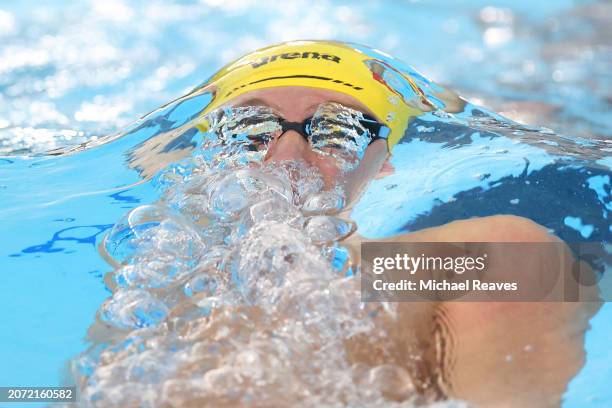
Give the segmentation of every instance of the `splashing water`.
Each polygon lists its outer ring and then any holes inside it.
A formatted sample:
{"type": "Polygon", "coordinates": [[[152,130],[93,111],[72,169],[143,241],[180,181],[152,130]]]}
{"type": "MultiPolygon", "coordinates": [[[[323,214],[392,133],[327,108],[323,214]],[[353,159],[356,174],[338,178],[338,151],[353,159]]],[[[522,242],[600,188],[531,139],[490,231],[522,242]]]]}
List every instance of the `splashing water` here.
{"type": "Polygon", "coordinates": [[[299,161],[263,166],[237,166],[250,152],[217,142],[218,154],[205,160],[195,154],[191,161],[204,160],[208,165],[179,175],[170,167],[156,181],[164,196],[159,203],[137,207],[117,222],[103,242],[103,253],[117,268],[106,277],[113,294],[101,307],[96,325],[104,327],[94,345],[73,362],[83,406],[184,406],[369,406],[411,406],[424,402],[407,366],[389,363],[366,364],[350,356],[350,348],[358,348],[365,337],[384,345],[392,340],[385,327],[397,317],[394,306],[360,302],[360,283],[352,276],[349,251],[336,242],[354,232],[355,223],[338,216],[344,201],[342,187],[326,190],[320,174],[299,161]],[[218,169],[209,164],[221,163],[218,169]]]}

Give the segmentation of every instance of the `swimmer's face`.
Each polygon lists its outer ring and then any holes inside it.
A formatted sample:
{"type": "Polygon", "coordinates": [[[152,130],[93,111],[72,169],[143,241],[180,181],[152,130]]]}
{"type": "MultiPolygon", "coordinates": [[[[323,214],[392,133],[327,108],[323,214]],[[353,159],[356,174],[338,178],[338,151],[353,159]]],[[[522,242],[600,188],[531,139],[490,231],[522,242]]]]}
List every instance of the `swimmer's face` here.
{"type": "MultiPolygon", "coordinates": [[[[301,161],[319,170],[328,187],[341,183],[345,184],[348,193],[352,193],[359,189],[364,183],[376,176],[388,157],[388,153],[385,140],[377,140],[370,144],[366,150],[363,158],[355,170],[345,174],[341,170],[338,161],[332,156],[323,154],[313,149],[307,140],[294,130],[289,130],[270,142],[264,161],[270,163],[288,161],[301,161]]],[[[281,115],[285,120],[293,122],[301,122],[312,116],[321,104],[327,102],[335,102],[373,116],[372,112],[355,99],[350,96],[337,92],[322,89],[302,87],[279,87],[248,92],[230,101],[227,105],[236,106],[246,106],[261,105],[270,107],[281,115]]]]}

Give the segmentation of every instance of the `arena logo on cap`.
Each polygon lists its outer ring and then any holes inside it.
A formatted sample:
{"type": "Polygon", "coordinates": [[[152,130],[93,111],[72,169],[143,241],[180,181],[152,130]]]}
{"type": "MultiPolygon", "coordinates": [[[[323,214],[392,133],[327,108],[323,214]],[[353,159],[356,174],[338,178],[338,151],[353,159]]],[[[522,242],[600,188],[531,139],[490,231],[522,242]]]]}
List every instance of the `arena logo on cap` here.
{"type": "Polygon", "coordinates": [[[295,59],[302,58],[321,59],[338,63],[340,64],[341,58],[335,55],[327,54],[311,51],[306,51],[301,53],[299,52],[283,53],[261,58],[258,62],[251,62],[251,67],[256,68],[275,61],[279,59],[295,59]]]}

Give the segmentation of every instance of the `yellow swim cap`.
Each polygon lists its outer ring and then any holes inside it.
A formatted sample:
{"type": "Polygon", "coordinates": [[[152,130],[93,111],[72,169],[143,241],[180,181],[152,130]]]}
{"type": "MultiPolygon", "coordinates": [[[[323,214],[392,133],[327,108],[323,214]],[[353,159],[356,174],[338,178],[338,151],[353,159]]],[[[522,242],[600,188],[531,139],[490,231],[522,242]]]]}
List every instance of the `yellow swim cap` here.
{"type": "MultiPolygon", "coordinates": [[[[267,47],[253,52],[225,66],[210,79],[205,86],[210,86],[214,93],[212,101],[205,109],[203,115],[244,93],[261,89],[286,86],[298,86],[320,88],[339,92],[352,96],[370,109],[382,123],[391,129],[387,140],[389,151],[402,137],[410,119],[422,113],[415,102],[406,98],[397,88],[398,79],[410,88],[412,95],[418,95],[419,99],[427,101],[422,92],[411,78],[390,66],[387,62],[375,57],[376,53],[373,49],[371,55],[346,43],[323,41],[294,41],[267,47]]],[[[204,130],[204,126],[197,126],[204,130]]]]}

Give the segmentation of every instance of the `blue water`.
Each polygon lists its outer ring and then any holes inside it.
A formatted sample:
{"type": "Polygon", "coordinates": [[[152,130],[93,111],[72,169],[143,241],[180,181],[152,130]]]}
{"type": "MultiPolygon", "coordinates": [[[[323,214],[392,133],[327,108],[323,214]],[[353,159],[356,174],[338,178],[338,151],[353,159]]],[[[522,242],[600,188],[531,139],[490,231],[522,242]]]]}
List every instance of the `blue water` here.
{"type": "MultiPolygon", "coordinates": [[[[357,7],[348,2],[295,1],[279,7],[278,2],[250,1],[155,3],[100,0],[69,5],[65,2],[11,2],[0,4],[0,155],[0,226],[0,324],[0,385],[60,385],[63,380],[66,361],[85,348],[84,337],[102,301],[109,295],[102,278],[110,268],[96,251],[103,234],[130,208],[155,201],[159,194],[133,165],[135,147],[165,129],[177,127],[207,101],[195,98],[129,126],[133,120],[197,86],[225,62],[255,47],[282,40],[305,38],[334,38],[367,44],[396,56],[473,101],[523,123],[550,128],[564,137],[541,137],[546,142],[559,144],[579,159],[561,166],[558,154],[544,143],[516,143],[516,139],[475,134],[459,156],[453,146],[442,148],[424,134],[397,147],[393,164],[397,175],[373,183],[354,212],[365,235],[380,236],[394,231],[414,230],[467,216],[512,213],[530,217],[570,241],[610,241],[610,136],[612,132],[610,109],[612,55],[609,43],[612,10],[609,3],[566,1],[503,1],[361,2],[357,7]],[[116,133],[127,126],[127,135],[100,147],[61,157],[22,157],[116,133]],[[510,151],[482,161],[461,161],[485,145],[492,152],[510,151]],[[385,209],[385,219],[374,215],[385,209]],[[439,188],[429,192],[434,181],[439,188]]],[[[565,393],[564,407],[602,407],[611,405],[612,356],[603,348],[612,341],[611,308],[607,303],[594,318],[586,339],[587,363],[565,393]]],[[[167,145],[167,152],[179,155],[190,142],[188,135],[167,145]]],[[[457,148],[462,146],[450,123],[434,131],[447,133],[457,148]]],[[[431,126],[426,118],[413,126],[431,126]]]]}

